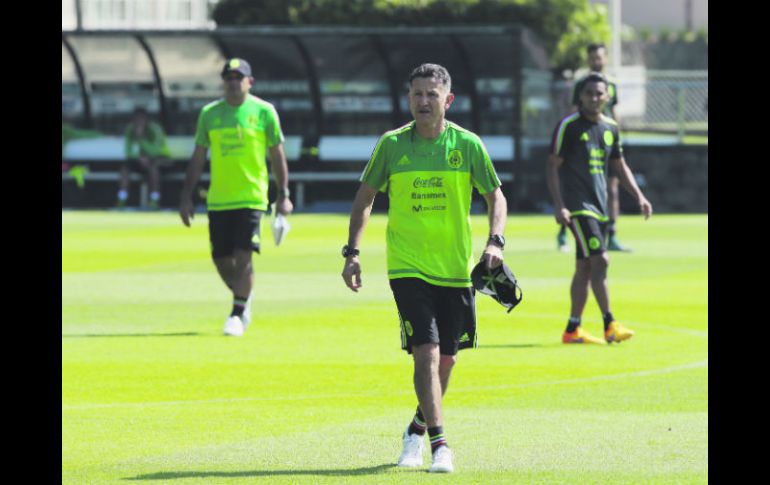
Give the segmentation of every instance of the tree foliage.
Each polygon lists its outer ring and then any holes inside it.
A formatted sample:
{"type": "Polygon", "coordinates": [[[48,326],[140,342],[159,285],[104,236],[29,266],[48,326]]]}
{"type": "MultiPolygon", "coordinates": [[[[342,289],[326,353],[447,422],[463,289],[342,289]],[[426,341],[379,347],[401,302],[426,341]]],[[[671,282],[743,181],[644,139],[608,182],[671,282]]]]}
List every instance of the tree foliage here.
{"type": "Polygon", "coordinates": [[[271,25],[347,25],[380,27],[395,26],[413,26],[484,25],[519,24],[532,30],[543,42],[555,70],[574,69],[586,63],[585,45],[591,42],[609,42],[609,30],[606,7],[601,4],[590,5],[588,0],[221,0],[214,9],[213,17],[219,26],[271,25]]]}

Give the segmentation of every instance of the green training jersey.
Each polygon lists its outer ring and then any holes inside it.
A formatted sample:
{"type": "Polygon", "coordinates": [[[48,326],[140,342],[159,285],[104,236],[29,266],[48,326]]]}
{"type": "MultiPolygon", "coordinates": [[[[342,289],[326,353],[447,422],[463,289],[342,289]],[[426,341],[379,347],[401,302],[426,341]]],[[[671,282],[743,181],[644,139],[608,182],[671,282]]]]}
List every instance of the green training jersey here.
{"type": "Polygon", "coordinates": [[[246,208],[262,210],[266,210],[268,205],[268,183],[269,179],[266,158],[268,148],[283,143],[284,139],[277,112],[272,104],[249,94],[244,103],[236,107],[229,104],[222,98],[203,107],[199,116],[195,138],[196,145],[211,149],[211,179],[207,200],[208,211],[218,211],[246,208]]]}
{"type": "Polygon", "coordinates": [[[385,133],[379,140],[359,181],[388,194],[389,198],[388,222],[386,238],[388,275],[390,279],[414,277],[438,286],[471,287],[470,273],[473,267],[470,210],[473,186],[484,195],[501,185],[485,147],[477,135],[449,121],[444,130],[435,140],[424,139],[418,134],[414,122],[385,133]]]}
{"type": "Polygon", "coordinates": [[[161,157],[170,157],[170,151],[168,147],[165,134],[161,126],[155,122],[149,121],[146,125],[143,135],[138,138],[134,132],[134,126],[131,122],[125,130],[124,143],[124,151],[126,159],[131,160],[143,156],[154,158],[161,157]]]}
{"type": "Polygon", "coordinates": [[[551,153],[563,158],[564,162],[559,169],[559,176],[563,202],[572,215],[583,215],[596,218],[601,221],[607,221],[609,216],[607,204],[607,177],[609,160],[622,157],[622,148],[618,126],[611,118],[601,115],[599,122],[592,122],[577,112],[562,119],[554,131],[551,153]]]}

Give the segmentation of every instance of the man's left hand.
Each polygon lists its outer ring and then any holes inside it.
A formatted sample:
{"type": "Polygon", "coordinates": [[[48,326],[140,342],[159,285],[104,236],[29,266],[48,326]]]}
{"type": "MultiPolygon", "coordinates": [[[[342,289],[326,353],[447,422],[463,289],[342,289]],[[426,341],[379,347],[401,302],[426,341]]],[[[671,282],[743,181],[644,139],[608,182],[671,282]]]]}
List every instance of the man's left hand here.
{"type": "Polygon", "coordinates": [[[493,269],[499,267],[503,262],[503,256],[501,248],[493,244],[488,244],[482,255],[482,259],[485,260],[487,269],[493,269]]]}
{"type": "Polygon", "coordinates": [[[649,218],[652,214],[652,206],[650,202],[645,198],[641,197],[639,202],[640,208],[641,211],[644,216],[645,220],[649,218]]]}

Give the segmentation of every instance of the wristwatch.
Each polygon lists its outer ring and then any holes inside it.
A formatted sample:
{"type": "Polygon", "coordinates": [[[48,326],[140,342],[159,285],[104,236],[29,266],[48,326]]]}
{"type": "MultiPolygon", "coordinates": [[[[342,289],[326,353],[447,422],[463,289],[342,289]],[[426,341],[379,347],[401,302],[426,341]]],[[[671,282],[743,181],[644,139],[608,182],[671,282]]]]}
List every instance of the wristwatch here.
{"type": "Polygon", "coordinates": [[[287,188],[279,188],[277,192],[278,192],[278,197],[287,198],[289,198],[290,194],[290,190],[287,188]]]}
{"type": "Polygon", "coordinates": [[[342,251],[342,256],[346,258],[352,256],[358,256],[360,253],[359,249],[355,248],[350,248],[347,244],[343,246],[342,251]]]}
{"type": "Polygon", "coordinates": [[[487,243],[492,244],[499,247],[500,249],[504,249],[505,243],[506,242],[504,236],[499,234],[492,234],[489,238],[487,243]]]}

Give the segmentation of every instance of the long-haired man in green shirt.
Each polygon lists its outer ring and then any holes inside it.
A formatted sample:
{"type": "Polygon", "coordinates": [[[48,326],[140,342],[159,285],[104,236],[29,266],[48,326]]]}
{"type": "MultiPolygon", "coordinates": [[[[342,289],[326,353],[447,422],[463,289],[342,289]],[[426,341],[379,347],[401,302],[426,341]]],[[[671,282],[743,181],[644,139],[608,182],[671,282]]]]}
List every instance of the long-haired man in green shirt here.
{"type": "Polygon", "coordinates": [[[414,121],[386,133],[380,138],[362,175],[351,213],[348,242],[343,249],[345,260],[342,276],[347,286],[356,293],[362,286],[359,246],[377,191],[387,192],[389,199],[388,222],[386,239],[388,275],[401,322],[401,348],[414,356],[414,385],[419,405],[415,415],[403,435],[403,452],[397,464],[402,467],[417,467],[423,464],[422,452],[426,430],[430,440],[432,455],[431,472],[453,472],[453,457],[443,430],[442,402],[458,350],[476,346],[476,326],[475,303],[470,274],[473,267],[470,209],[473,187],[487,200],[490,233],[482,257],[490,269],[502,265],[507,202],[500,189],[500,183],[484,145],[477,135],[445,119],[446,112],[454,100],[449,73],[444,67],[434,64],[423,64],[412,71],[409,80],[409,105],[414,121]]]}
{"type": "Polygon", "coordinates": [[[283,146],[284,138],[277,113],[272,104],[249,93],[254,81],[249,63],[242,59],[234,58],[227,61],[221,73],[224,86],[224,97],[203,107],[199,116],[195,139],[195,147],[182,190],[179,213],[184,224],[189,227],[194,214],[192,193],[206,162],[206,154],[210,150],[210,169],[211,177],[207,200],[212,258],[221,278],[233,294],[233,308],[224,325],[224,335],[241,336],[251,320],[251,295],[253,283],[252,252],[260,252],[260,220],[268,206],[268,171],[266,158],[268,154],[277,189],[276,211],[287,216],[293,209],[288,190],[288,167],[283,146]]]}

